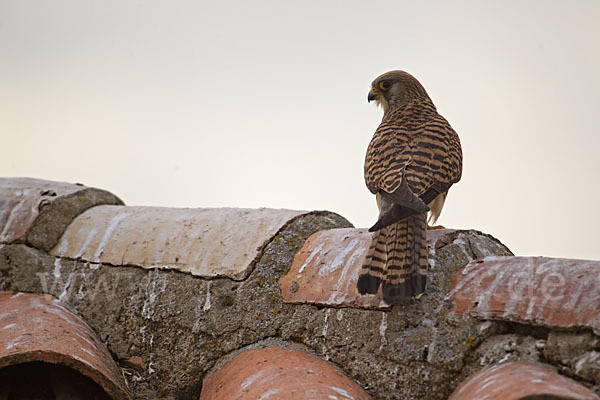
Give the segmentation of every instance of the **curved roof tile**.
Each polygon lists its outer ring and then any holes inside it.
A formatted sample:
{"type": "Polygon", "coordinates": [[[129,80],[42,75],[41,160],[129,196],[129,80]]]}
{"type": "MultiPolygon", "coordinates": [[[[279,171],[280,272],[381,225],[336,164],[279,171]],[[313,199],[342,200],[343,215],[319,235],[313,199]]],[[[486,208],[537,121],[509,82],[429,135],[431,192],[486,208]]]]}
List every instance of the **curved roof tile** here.
{"type": "Polygon", "coordinates": [[[600,333],[600,284],[600,261],[593,261],[536,257],[487,257],[470,263],[455,275],[451,291],[448,296],[453,302],[452,312],[459,314],[468,314],[475,317],[506,320],[563,328],[590,327],[596,334],[600,333]]]}
{"type": "Polygon", "coordinates": [[[573,380],[557,374],[553,368],[535,363],[521,361],[497,365],[483,370],[472,375],[459,385],[448,400],[498,400],[543,399],[586,400],[599,399],[593,392],[573,380]]]}
{"type": "Polygon", "coordinates": [[[282,296],[285,302],[294,303],[312,303],[333,306],[341,305],[368,308],[378,308],[385,309],[390,307],[376,295],[360,295],[356,287],[359,272],[371,239],[371,234],[365,229],[344,228],[316,232],[309,237],[301,249],[295,256],[289,272],[281,278],[279,283],[282,291],[282,296]]]}
{"type": "Polygon", "coordinates": [[[222,365],[208,377],[204,381],[200,400],[226,400],[235,399],[240,400],[271,399],[283,400],[296,399],[309,400],[313,399],[364,400],[370,399],[367,393],[356,383],[348,378],[343,372],[333,365],[307,352],[302,345],[283,345],[271,344],[264,347],[246,349],[236,355],[222,365]]]}
{"type": "Polygon", "coordinates": [[[37,361],[53,364],[63,365],[78,371],[100,385],[108,395],[117,400],[130,399],[120,371],[105,347],[88,325],[79,317],[70,311],[52,296],[23,293],[0,292],[0,368],[23,363],[37,361]]]}
{"type": "Polygon", "coordinates": [[[294,218],[307,213],[303,211],[269,209],[207,208],[180,208],[113,206],[99,206],[88,210],[73,221],[50,254],[56,256],[114,265],[131,265],[147,268],[157,268],[172,269],[203,277],[214,277],[223,276],[238,280],[244,279],[250,272],[254,261],[268,242],[284,225],[294,218]]]}
{"type": "Polygon", "coordinates": [[[82,185],[48,181],[29,178],[0,178],[0,243],[27,242],[36,247],[47,251],[54,246],[72,219],[90,207],[100,204],[122,204],[121,200],[107,191],[86,187],[82,185]]]}

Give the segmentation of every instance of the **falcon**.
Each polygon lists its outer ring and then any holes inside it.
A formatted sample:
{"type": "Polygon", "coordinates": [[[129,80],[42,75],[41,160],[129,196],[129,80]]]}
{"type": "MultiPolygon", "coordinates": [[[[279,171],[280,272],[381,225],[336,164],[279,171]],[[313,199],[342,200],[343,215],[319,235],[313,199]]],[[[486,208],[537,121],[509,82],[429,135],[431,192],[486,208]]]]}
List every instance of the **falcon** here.
{"type": "Polygon", "coordinates": [[[381,286],[384,301],[389,304],[403,302],[422,295],[426,289],[428,264],[427,229],[428,217],[431,224],[435,223],[440,214],[450,187],[460,180],[462,171],[462,152],[459,138],[446,119],[438,113],[435,106],[420,82],[405,71],[390,71],[375,79],[368,94],[368,102],[373,101],[383,109],[383,118],[368,147],[365,160],[364,171],[366,186],[375,195],[379,210],[378,220],[369,230],[372,234],[371,244],[359,274],[357,287],[360,294],[376,294],[381,286]]]}

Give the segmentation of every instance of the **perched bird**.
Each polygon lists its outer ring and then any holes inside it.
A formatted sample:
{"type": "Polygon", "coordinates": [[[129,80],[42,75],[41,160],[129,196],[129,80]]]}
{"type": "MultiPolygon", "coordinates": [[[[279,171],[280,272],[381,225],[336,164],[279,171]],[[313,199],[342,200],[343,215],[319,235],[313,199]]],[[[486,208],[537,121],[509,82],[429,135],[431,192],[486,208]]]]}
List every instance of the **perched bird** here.
{"type": "Polygon", "coordinates": [[[403,71],[390,71],[373,80],[367,101],[373,101],[383,108],[383,118],[368,147],[364,168],[365,181],[368,188],[375,195],[379,209],[378,221],[368,230],[373,233],[372,241],[358,279],[358,291],[362,294],[375,294],[382,283],[383,300],[389,304],[408,300],[421,295],[425,290],[427,282],[428,254],[426,233],[427,229],[427,215],[429,211],[429,222],[434,223],[439,216],[449,189],[452,185],[460,180],[462,171],[462,152],[458,136],[447,121],[437,111],[435,106],[422,85],[411,75],[403,71]]]}

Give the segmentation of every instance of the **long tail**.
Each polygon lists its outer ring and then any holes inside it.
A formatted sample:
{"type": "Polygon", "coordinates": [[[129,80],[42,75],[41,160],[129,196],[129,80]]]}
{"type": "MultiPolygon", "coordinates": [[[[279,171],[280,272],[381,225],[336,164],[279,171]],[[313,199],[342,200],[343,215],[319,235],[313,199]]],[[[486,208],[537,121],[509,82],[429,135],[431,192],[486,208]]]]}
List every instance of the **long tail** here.
{"type": "Polygon", "coordinates": [[[364,262],[359,273],[359,277],[357,285],[359,293],[364,294],[376,294],[381,283],[384,278],[387,259],[386,241],[388,228],[382,228],[382,229],[375,231],[372,236],[371,244],[369,248],[364,262]]]}
{"type": "Polygon", "coordinates": [[[377,292],[379,286],[383,281],[383,299],[389,304],[405,301],[418,296],[424,292],[426,287],[428,263],[427,257],[428,253],[426,234],[426,214],[418,214],[406,218],[377,232],[373,235],[372,242],[361,270],[358,282],[358,289],[361,294],[369,293],[373,294],[377,292]]]}

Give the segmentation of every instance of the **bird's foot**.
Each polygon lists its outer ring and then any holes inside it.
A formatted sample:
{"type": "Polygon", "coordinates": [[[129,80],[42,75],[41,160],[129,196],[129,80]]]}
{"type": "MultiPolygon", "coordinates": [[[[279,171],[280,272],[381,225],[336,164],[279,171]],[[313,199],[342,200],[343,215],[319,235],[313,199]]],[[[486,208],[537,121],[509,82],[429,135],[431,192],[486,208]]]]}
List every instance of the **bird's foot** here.
{"type": "Polygon", "coordinates": [[[428,225],[427,228],[427,230],[432,230],[447,229],[444,226],[440,225],[434,225],[432,226],[428,225]]]}

